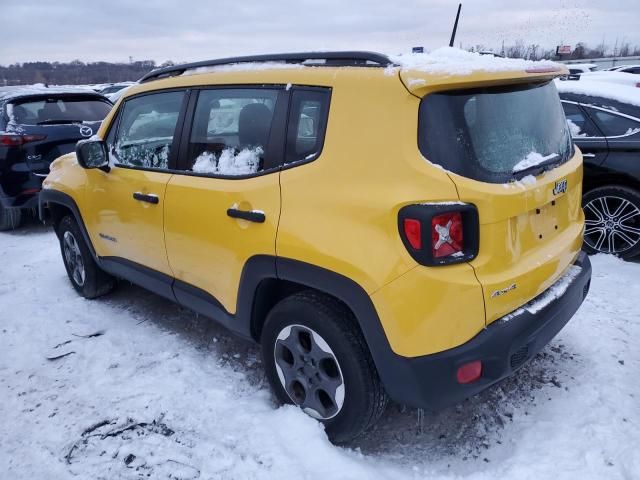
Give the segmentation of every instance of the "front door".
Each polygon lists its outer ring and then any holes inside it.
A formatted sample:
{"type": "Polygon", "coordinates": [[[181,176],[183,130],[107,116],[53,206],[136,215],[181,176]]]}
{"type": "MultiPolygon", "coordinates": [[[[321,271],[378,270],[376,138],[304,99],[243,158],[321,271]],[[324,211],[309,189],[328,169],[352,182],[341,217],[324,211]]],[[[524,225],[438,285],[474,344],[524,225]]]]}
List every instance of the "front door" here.
{"type": "MultiPolygon", "coordinates": [[[[165,237],[170,266],[175,276],[174,292],[179,301],[186,302],[185,295],[200,291],[196,296],[213,297],[230,314],[236,313],[237,296],[243,269],[249,258],[259,255],[275,256],[276,235],[280,213],[279,168],[281,164],[284,139],[284,122],[288,92],[283,87],[208,88],[199,91],[196,103],[192,101],[193,119],[192,126],[181,148],[179,162],[180,173],[174,174],[168,183],[165,198],[165,237]]],[[[216,316],[207,306],[199,310],[216,316]]]]}
{"type": "Polygon", "coordinates": [[[172,276],[167,258],[163,230],[164,226],[163,215],[166,187],[172,175],[170,169],[175,153],[174,146],[175,134],[185,99],[184,91],[173,91],[138,96],[126,101],[114,121],[106,140],[112,166],[109,172],[98,170],[89,171],[90,179],[87,192],[87,212],[82,212],[98,256],[120,263],[135,264],[172,276]]]}

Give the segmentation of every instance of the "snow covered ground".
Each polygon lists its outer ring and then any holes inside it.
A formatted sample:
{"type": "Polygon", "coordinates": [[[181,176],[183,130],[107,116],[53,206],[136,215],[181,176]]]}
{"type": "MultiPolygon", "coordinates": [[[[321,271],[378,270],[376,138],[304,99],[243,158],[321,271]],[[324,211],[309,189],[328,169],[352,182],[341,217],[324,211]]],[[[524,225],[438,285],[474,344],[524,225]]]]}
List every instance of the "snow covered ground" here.
{"type": "Polygon", "coordinates": [[[17,231],[0,235],[0,478],[11,479],[197,479],[301,478],[310,479],[530,479],[640,479],[640,349],[636,348],[640,334],[640,265],[602,256],[593,258],[594,274],[590,296],[566,329],[537,357],[513,378],[458,406],[421,418],[418,411],[391,405],[376,429],[344,449],[330,445],[320,425],[294,408],[275,406],[263,377],[257,348],[234,338],[209,321],[134,286],[123,284],[108,297],[93,301],[82,300],[68,283],[53,232],[34,223],[17,231]]]}

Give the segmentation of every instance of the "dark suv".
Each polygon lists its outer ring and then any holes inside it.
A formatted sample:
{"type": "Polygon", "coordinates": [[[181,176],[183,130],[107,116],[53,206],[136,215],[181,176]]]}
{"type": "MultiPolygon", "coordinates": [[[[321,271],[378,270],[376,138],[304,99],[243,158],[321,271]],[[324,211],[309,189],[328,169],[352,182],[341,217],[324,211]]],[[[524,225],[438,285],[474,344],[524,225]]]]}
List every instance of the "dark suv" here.
{"type": "Polygon", "coordinates": [[[101,122],[110,110],[112,105],[107,98],[90,90],[28,86],[29,87],[0,87],[0,230],[14,229],[19,225],[23,209],[37,208],[37,197],[43,179],[49,172],[49,164],[58,156],[74,151],[78,140],[90,137],[98,130],[101,122]]]}
{"type": "Polygon", "coordinates": [[[585,82],[562,82],[558,87],[565,112],[575,143],[583,152],[584,166],[583,206],[586,219],[584,239],[584,249],[589,253],[611,253],[626,259],[640,255],[640,91],[631,87],[594,82],[588,85],[578,85],[585,82]]]}

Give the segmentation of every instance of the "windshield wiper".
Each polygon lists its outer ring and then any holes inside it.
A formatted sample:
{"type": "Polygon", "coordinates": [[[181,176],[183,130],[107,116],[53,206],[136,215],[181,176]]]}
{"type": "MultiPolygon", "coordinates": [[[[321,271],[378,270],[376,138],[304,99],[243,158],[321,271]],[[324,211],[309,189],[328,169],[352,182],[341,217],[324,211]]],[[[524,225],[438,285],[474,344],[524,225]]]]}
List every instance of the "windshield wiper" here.
{"type": "Polygon", "coordinates": [[[80,120],[55,119],[52,119],[43,121],[37,123],[37,125],[45,125],[64,124],[72,124],[81,123],[84,121],[80,120]]]}

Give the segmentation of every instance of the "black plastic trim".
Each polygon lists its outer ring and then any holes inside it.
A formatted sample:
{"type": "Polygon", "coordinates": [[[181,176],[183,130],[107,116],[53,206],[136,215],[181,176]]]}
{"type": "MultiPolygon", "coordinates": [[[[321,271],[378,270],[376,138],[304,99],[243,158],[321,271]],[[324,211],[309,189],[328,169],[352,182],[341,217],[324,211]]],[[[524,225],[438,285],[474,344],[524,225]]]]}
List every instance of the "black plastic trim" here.
{"type": "Polygon", "coordinates": [[[172,289],[173,281],[173,277],[162,273],[142,265],[123,258],[106,256],[108,257],[97,257],[97,264],[104,270],[114,276],[125,279],[150,291],[175,302],[177,301],[172,289]]]}

